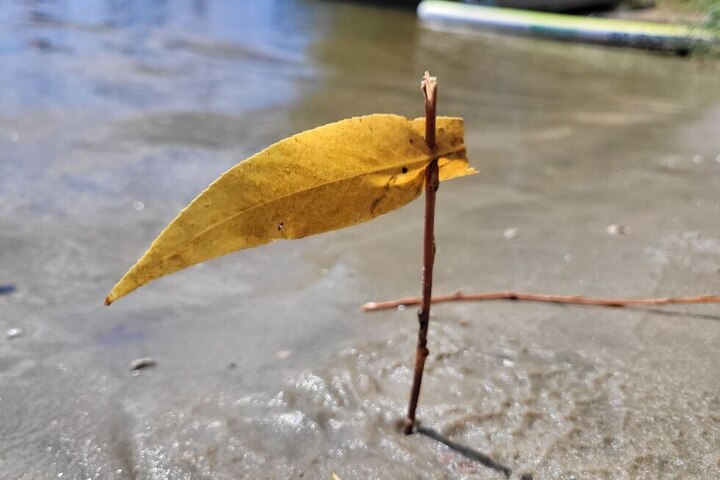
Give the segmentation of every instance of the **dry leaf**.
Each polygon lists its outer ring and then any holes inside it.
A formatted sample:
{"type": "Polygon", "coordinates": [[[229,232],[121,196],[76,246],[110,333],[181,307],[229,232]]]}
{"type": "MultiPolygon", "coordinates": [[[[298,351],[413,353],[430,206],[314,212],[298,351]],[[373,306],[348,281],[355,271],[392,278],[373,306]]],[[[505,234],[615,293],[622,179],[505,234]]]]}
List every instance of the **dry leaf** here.
{"type": "Polygon", "coordinates": [[[425,119],[411,120],[401,116],[380,114],[343,120],[295,135],[275,144],[233,167],[214,182],[185,208],[161,233],[142,257],[113,288],[106,300],[107,305],[156,278],[224,254],[281,239],[295,239],[360,223],[400,207],[418,197],[423,187],[425,166],[434,158],[439,158],[441,181],[475,173],[466,161],[462,118],[438,117],[436,147],[432,153],[423,141],[425,119]]]}

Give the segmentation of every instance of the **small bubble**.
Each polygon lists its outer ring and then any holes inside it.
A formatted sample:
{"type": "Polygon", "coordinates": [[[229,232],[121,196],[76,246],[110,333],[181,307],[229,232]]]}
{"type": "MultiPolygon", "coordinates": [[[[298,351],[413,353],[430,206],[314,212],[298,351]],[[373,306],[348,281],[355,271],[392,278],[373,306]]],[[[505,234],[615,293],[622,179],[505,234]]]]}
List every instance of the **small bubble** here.
{"type": "Polygon", "coordinates": [[[693,159],[693,163],[698,164],[698,165],[704,163],[705,161],[705,157],[702,155],[695,155],[693,159]]]}
{"type": "Polygon", "coordinates": [[[404,311],[406,310],[406,306],[404,305],[398,305],[397,308],[398,311],[404,311]]]}
{"type": "Polygon", "coordinates": [[[292,354],[292,350],[280,350],[275,353],[275,358],[280,359],[285,359],[289,358],[292,354]]]}
{"type": "Polygon", "coordinates": [[[675,156],[664,158],[661,162],[665,167],[670,168],[676,168],[681,163],[681,159],[675,156]]]}
{"type": "Polygon", "coordinates": [[[320,272],[322,276],[327,276],[329,272],[329,270],[325,268],[321,269],[321,272],[320,272]]]}
{"type": "Polygon", "coordinates": [[[606,229],[607,233],[613,235],[624,235],[628,234],[630,230],[627,226],[619,224],[611,224],[606,227],[606,229]]]}
{"type": "Polygon", "coordinates": [[[503,234],[505,239],[513,239],[519,237],[520,233],[518,228],[512,227],[514,228],[511,228],[505,229],[503,234]]]}
{"type": "Polygon", "coordinates": [[[296,249],[297,250],[293,250],[291,254],[293,258],[298,258],[300,255],[300,251],[296,249]]]}
{"type": "Polygon", "coordinates": [[[20,137],[18,133],[16,132],[11,132],[9,136],[10,140],[14,142],[16,142],[18,141],[20,137]]]}
{"type": "Polygon", "coordinates": [[[134,201],[132,207],[137,211],[142,211],[145,207],[144,203],[140,201],[134,201]]]}
{"type": "Polygon", "coordinates": [[[24,330],[21,328],[11,328],[7,330],[6,337],[9,340],[15,339],[20,337],[24,335],[24,330]]]}
{"type": "Polygon", "coordinates": [[[564,256],[564,260],[567,262],[572,262],[574,258],[573,255],[569,254],[567,254],[564,256]]]}

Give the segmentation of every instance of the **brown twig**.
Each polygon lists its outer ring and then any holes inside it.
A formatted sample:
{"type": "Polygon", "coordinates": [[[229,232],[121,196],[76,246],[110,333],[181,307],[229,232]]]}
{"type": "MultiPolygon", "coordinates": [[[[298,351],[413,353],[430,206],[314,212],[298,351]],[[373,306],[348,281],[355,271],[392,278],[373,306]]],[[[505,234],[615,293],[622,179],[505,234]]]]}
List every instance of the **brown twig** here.
{"type": "MultiPolygon", "coordinates": [[[[434,239],[434,218],[436,193],[439,187],[439,172],[437,160],[432,160],[426,168],[425,175],[425,214],[422,289],[421,307],[417,314],[419,323],[418,338],[413,380],[407,416],[404,422],[403,433],[408,435],[414,431],[416,413],[425,362],[429,352],[427,345],[427,336],[431,303],[433,266],[436,247],[434,239]]],[[[437,80],[426,71],[421,85],[425,99],[426,129],[425,139],[429,149],[433,150],[435,146],[435,132],[437,89],[437,80]]]]}
{"type": "MultiPolygon", "coordinates": [[[[432,297],[431,303],[438,303],[458,301],[519,300],[563,304],[573,304],[612,307],[647,306],[711,303],[720,303],[720,295],[707,295],[691,297],[670,297],[626,299],[620,298],[595,298],[567,295],[553,295],[525,293],[510,291],[474,294],[464,294],[459,291],[452,294],[432,297]]],[[[366,312],[394,308],[401,306],[421,304],[423,299],[419,297],[407,297],[395,300],[379,302],[370,302],[363,305],[361,311],[366,312]]]]}

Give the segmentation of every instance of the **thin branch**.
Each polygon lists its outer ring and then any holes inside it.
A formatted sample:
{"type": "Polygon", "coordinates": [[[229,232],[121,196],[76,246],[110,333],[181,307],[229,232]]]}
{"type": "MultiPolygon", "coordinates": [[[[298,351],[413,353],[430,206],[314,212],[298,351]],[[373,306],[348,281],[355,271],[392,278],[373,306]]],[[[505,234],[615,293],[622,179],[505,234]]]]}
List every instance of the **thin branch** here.
{"type": "MultiPolygon", "coordinates": [[[[511,291],[471,294],[466,294],[459,291],[452,294],[432,297],[431,303],[440,303],[458,301],[516,300],[564,304],[571,304],[601,306],[610,307],[651,306],[712,303],[720,303],[720,295],[706,295],[691,297],[628,298],[596,298],[568,295],[553,295],[526,293],[511,291]]],[[[362,305],[361,311],[366,312],[395,308],[399,306],[417,305],[422,303],[422,297],[406,297],[394,300],[379,302],[370,302],[362,305]]]]}
{"type": "MultiPolygon", "coordinates": [[[[422,306],[417,314],[419,325],[413,380],[407,415],[403,427],[403,434],[410,435],[414,430],[416,414],[425,362],[429,352],[427,345],[427,338],[432,292],[433,267],[436,247],[434,237],[434,221],[436,193],[439,187],[439,169],[437,160],[432,160],[425,170],[425,214],[423,268],[422,273],[422,296],[419,302],[422,306]]],[[[435,136],[437,85],[437,80],[426,71],[421,85],[425,100],[426,128],[426,145],[432,151],[435,146],[435,136]]]]}

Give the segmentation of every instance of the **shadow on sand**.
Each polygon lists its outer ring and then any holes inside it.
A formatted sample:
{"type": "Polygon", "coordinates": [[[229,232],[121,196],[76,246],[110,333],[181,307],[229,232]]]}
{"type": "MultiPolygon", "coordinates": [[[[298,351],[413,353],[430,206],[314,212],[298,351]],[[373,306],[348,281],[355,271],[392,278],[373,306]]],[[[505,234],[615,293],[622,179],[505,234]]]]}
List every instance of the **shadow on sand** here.
{"type": "MultiPolygon", "coordinates": [[[[419,425],[416,428],[417,433],[421,434],[445,445],[453,451],[462,455],[469,459],[476,461],[487,467],[504,474],[506,478],[509,478],[512,472],[510,468],[497,462],[485,454],[469,447],[453,441],[444,436],[437,431],[431,428],[419,425]]],[[[524,476],[522,478],[532,478],[524,476]]]]}

